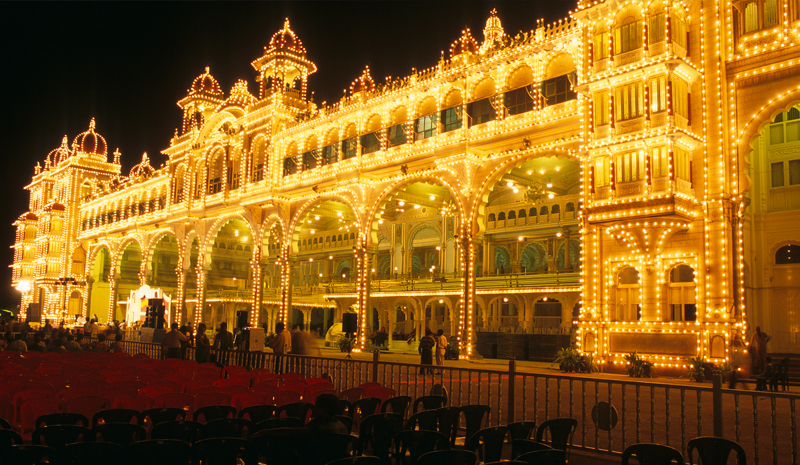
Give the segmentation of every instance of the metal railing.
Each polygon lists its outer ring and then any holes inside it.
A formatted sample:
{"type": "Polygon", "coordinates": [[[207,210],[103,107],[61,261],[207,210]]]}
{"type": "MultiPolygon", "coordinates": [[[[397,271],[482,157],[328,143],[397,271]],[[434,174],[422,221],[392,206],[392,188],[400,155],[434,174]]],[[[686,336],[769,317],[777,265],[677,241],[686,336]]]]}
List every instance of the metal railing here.
{"type": "MultiPolygon", "coordinates": [[[[307,377],[331,376],[335,387],[340,392],[367,382],[376,382],[395,389],[398,395],[407,395],[413,398],[431,394],[437,384],[446,388],[451,406],[482,404],[491,406],[488,426],[504,425],[516,421],[533,421],[539,424],[547,419],[567,417],[578,419],[578,426],[572,440],[572,447],[619,456],[629,445],[644,442],[671,445],[685,454],[688,441],[696,437],[710,435],[728,438],[742,445],[750,463],[798,464],[797,403],[800,397],[797,393],[724,389],[718,377],[711,386],[670,380],[656,382],[625,378],[611,379],[592,374],[549,374],[517,372],[515,360],[509,361],[508,371],[454,366],[431,367],[435,374],[420,373],[420,364],[381,361],[377,350],[371,360],[295,355],[277,356],[271,353],[236,351],[217,352],[213,350],[219,365],[234,365],[301,373],[307,377]],[[612,406],[610,418],[599,418],[595,408],[602,401],[612,406]],[[614,426],[602,429],[604,419],[614,426]]],[[[131,354],[143,353],[154,358],[161,358],[160,344],[123,340],[123,347],[131,354]]],[[[194,347],[187,350],[187,359],[194,359],[194,347]]]]}

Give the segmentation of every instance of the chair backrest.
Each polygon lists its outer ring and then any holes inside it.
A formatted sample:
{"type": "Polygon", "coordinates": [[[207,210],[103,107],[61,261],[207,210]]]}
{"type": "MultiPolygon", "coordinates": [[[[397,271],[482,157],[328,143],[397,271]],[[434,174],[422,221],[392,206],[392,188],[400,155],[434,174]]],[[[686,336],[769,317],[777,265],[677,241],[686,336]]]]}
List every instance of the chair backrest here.
{"type": "Polygon", "coordinates": [[[410,416],[403,429],[410,430],[414,430],[416,429],[430,431],[437,431],[437,410],[423,410],[410,416]]]}
{"type": "Polygon", "coordinates": [[[271,405],[278,406],[298,402],[301,400],[301,394],[295,391],[285,390],[278,390],[268,395],[266,399],[266,403],[271,405]]]}
{"type": "Polygon", "coordinates": [[[112,406],[111,402],[106,397],[100,396],[82,396],[71,399],[67,403],[65,409],[66,412],[80,413],[84,415],[88,418],[93,418],[97,412],[111,408],[112,406]]]}
{"type": "Polygon", "coordinates": [[[143,420],[140,411],[134,409],[118,408],[114,408],[110,409],[102,410],[95,414],[92,420],[92,425],[111,423],[129,423],[142,424],[143,420]]]}
{"type": "Polygon", "coordinates": [[[420,456],[425,453],[437,450],[446,450],[450,448],[449,441],[447,437],[443,434],[438,432],[419,430],[404,430],[396,434],[394,438],[394,457],[408,458],[411,463],[416,463],[420,456]]]}
{"type": "Polygon", "coordinates": [[[465,421],[465,438],[469,439],[478,431],[483,428],[488,419],[491,409],[488,405],[482,405],[479,404],[475,405],[468,405],[460,407],[460,410],[464,417],[465,421]]]}
{"type": "Polygon", "coordinates": [[[0,448],[8,447],[12,445],[19,445],[23,444],[23,440],[20,434],[14,431],[9,428],[5,428],[0,429],[0,448]]]}
{"type": "Polygon", "coordinates": [[[273,405],[252,405],[251,406],[245,407],[238,411],[237,418],[246,418],[256,424],[258,424],[267,419],[275,417],[277,410],[273,405]]]}
{"type": "Polygon", "coordinates": [[[250,389],[251,392],[255,392],[262,393],[267,396],[279,390],[278,384],[271,382],[262,382],[257,384],[250,389]]]}
{"type": "Polygon", "coordinates": [[[41,428],[37,428],[32,434],[31,438],[33,445],[44,445],[59,450],[68,444],[81,441],[90,441],[94,439],[92,431],[85,427],[74,425],[55,425],[51,426],[45,426],[41,428]]]}
{"type": "Polygon", "coordinates": [[[378,407],[381,405],[381,401],[379,398],[369,397],[364,397],[352,403],[352,406],[350,410],[350,416],[354,418],[357,412],[362,418],[369,415],[376,413],[378,411],[378,407]]]}
{"type": "Polygon", "coordinates": [[[241,438],[245,439],[254,432],[255,424],[249,420],[238,418],[227,418],[210,421],[203,425],[201,434],[203,439],[216,438],[241,438]]]}
{"type": "Polygon", "coordinates": [[[206,406],[217,405],[230,405],[231,396],[225,393],[218,392],[214,393],[203,393],[195,395],[194,403],[193,405],[195,410],[202,407],[206,406]]]}
{"type": "Polygon", "coordinates": [[[357,388],[353,388],[347,389],[339,393],[339,398],[350,401],[351,403],[356,401],[362,398],[364,393],[364,389],[356,387],[357,388]]]}
{"type": "Polygon", "coordinates": [[[283,418],[277,417],[273,418],[270,418],[258,423],[256,427],[256,431],[260,431],[281,428],[299,428],[303,427],[303,423],[300,419],[292,417],[285,417],[283,418]]]}
{"type": "Polygon", "coordinates": [[[628,446],[623,453],[621,461],[622,465],[628,465],[631,457],[635,456],[639,465],[670,465],[674,462],[678,465],[684,465],[684,459],[680,452],[676,449],[665,445],[645,443],[641,443],[628,446]]]}
{"type": "Polygon", "coordinates": [[[225,386],[219,389],[219,392],[227,394],[232,398],[239,394],[248,392],[248,387],[241,385],[238,384],[234,385],[225,386]]]}
{"type": "Polygon", "coordinates": [[[336,418],[344,425],[347,430],[348,434],[352,434],[353,419],[346,415],[336,415],[336,418]]]}
{"type": "Polygon", "coordinates": [[[446,404],[446,397],[442,396],[434,395],[427,396],[423,396],[419,397],[414,401],[412,409],[412,413],[416,413],[420,410],[420,406],[424,410],[433,410],[444,407],[446,404]]]}
{"type": "Polygon", "coordinates": [[[285,404],[277,408],[276,416],[281,417],[281,416],[297,418],[303,421],[303,425],[307,423],[315,405],[307,402],[294,402],[296,403],[285,404]]]}
{"type": "Polygon", "coordinates": [[[50,413],[38,417],[35,422],[35,426],[37,429],[45,426],[66,425],[74,425],[86,427],[90,427],[90,425],[87,417],[78,413],[50,413]]]}
{"type": "Polygon", "coordinates": [[[556,449],[552,449],[550,450],[544,450],[529,452],[521,455],[514,460],[516,460],[532,465],[566,465],[566,455],[564,451],[556,449]]]}
{"type": "Polygon", "coordinates": [[[185,410],[177,408],[153,408],[142,411],[142,416],[143,422],[148,423],[151,427],[166,421],[185,420],[187,413],[185,410]]]}
{"type": "Polygon", "coordinates": [[[421,456],[417,462],[418,465],[475,465],[477,462],[477,455],[472,451],[451,449],[450,450],[436,451],[426,453],[421,456]]]}
{"type": "Polygon", "coordinates": [[[503,448],[508,431],[507,426],[497,426],[480,430],[470,437],[465,443],[465,450],[476,451],[481,462],[485,462],[500,461],[503,448]]]}
{"type": "Polygon", "coordinates": [[[448,437],[451,447],[455,445],[456,438],[459,426],[460,413],[461,411],[459,407],[443,407],[436,410],[437,416],[437,430],[448,437]]]}
{"type": "Polygon", "coordinates": [[[554,449],[558,449],[567,453],[567,447],[571,444],[573,435],[578,423],[576,419],[568,418],[557,418],[548,420],[539,425],[536,434],[536,442],[545,443],[549,443],[554,449]],[[550,434],[550,441],[545,440],[545,434],[548,430],[550,434]]]}
{"type": "Polygon", "coordinates": [[[23,403],[20,408],[18,425],[20,430],[23,434],[28,431],[35,430],[35,420],[44,415],[58,412],[59,406],[57,399],[52,398],[37,398],[29,400],[23,403]]]}
{"type": "Polygon", "coordinates": [[[129,409],[136,410],[140,412],[152,408],[152,405],[150,399],[145,397],[131,396],[126,396],[115,399],[112,403],[112,408],[117,409],[129,409]]]}
{"type": "Polygon", "coordinates": [[[412,399],[410,396],[394,396],[396,397],[391,397],[383,401],[381,408],[381,412],[384,413],[388,411],[398,413],[405,418],[406,418],[412,399]]]}
{"type": "Polygon", "coordinates": [[[194,398],[191,394],[176,392],[168,392],[160,395],[154,399],[153,407],[157,408],[166,407],[180,408],[188,410],[192,410],[194,398]]]}
{"type": "Polygon", "coordinates": [[[3,450],[2,461],[3,464],[36,464],[48,462],[49,463],[57,463],[61,456],[56,449],[50,447],[38,445],[13,445],[3,450]]]}
{"type": "Polygon", "coordinates": [[[191,456],[191,447],[188,443],[177,440],[147,440],[137,442],[128,447],[126,453],[131,463],[146,463],[149,465],[187,465],[191,456]]]}
{"type": "Polygon", "coordinates": [[[154,426],[151,432],[152,439],[169,439],[180,440],[192,444],[202,437],[202,424],[195,421],[182,420],[178,421],[169,421],[160,423],[154,426]]]}
{"type": "Polygon", "coordinates": [[[241,460],[245,465],[256,465],[257,461],[257,455],[255,446],[246,440],[237,438],[225,437],[227,438],[213,438],[201,440],[194,443],[192,447],[192,455],[193,459],[205,463],[215,464],[218,463],[237,463],[237,458],[241,460]]]}
{"type": "Polygon", "coordinates": [[[231,405],[235,407],[237,411],[249,406],[264,405],[266,399],[266,395],[262,393],[248,392],[243,392],[231,397],[231,405]]]}
{"type": "Polygon", "coordinates": [[[393,438],[402,430],[403,424],[403,417],[396,413],[380,413],[366,416],[362,421],[359,433],[359,438],[357,451],[360,456],[366,449],[371,448],[374,455],[388,460],[393,438]]]}
{"type": "Polygon", "coordinates": [[[548,450],[553,449],[550,445],[537,442],[533,440],[520,438],[521,439],[512,439],[512,458],[518,457],[520,455],[530,452],[544,450],[548,450]]]}
{"type": "Polygon", "coordinates": [[[385,387],[377,387],[373,388],[365,389],[364,397],[377,397],[383,402],[396,395],[396,391],[394,389],[385,387]]]}
{"type": "Polygon", "coordinates": [[[235,407],[228,405],[209,405],[196,409],[193,413],[192,419],[201,423],[206,423],[217,420],[231,418],[236,415],[236,411],[235,407]]]}
{"type": "Polygon", "coordinates": [[[511,457],[516,457],[518,453],[514,446],[514,441],[517,439],[530,439],[531,436],[536,429],[536,422],[532,421],[524,421],[520,422],[516,422],[508,424],[509,439],[512,444],[511,457]]]}
{"type": "Polygon", "coordinates": [[[63,465],[104,465],[108,464],[110,458],[120,457],[124,456],[125,449],[118,444],[109,442],[93,442],[83,442],[68,444],[61,450],[61,460],[63,465]]]}
{"type": "Polygon", "coordinates": [[[141,426],[137,424],[127,423],[105,423],[96,425],[92,430],[98,441],[110,442],[118,444],[123,447],[127,447],[133,443],[147,438],[145,429],[141,426]]]}
{"type": "Polygon", "coordinates": [[[746,465],[746,454],[742,447],[737,443],[727,439],[717,437],[708,436],[691,439],[687,445],[688,459],[690,464],[694,463],[693,459],[695,448],[703,465],[724,464],[728,462],[728,457],[732,451],[736,453],[739,465],[746,465]]]}
{"type": "MultiPolygon", "coordinates": [[[[298,439],[297,434],[298,428],[290,427],[282,427],[266,429],[260,429],[260,424],[257,432],[250,436],[250,442],[255,446],[255,452],[259,459],[263,458],[262,462],[278,464],[290,464],[298,462],[298,447],[301,443],[298,439]]],[[[310,449],[316,449],[317,447],[309,448],[307,442],[303,448],[310,449]]]]}
{"type": "Polygon", "coordinates": [[[367,383],[363,383],[357,387],[366,390],[371,388],[375,388],[382,387],[381,383],[375,382],[365,382],[367,383]]]}

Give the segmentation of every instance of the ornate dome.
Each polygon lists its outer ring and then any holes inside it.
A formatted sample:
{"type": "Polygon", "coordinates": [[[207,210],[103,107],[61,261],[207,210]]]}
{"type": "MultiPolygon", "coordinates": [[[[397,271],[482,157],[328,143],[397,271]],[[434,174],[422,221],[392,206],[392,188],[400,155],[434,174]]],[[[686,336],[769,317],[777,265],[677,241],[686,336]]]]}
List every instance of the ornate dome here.
{"type": "Polygon", "coordinates": [[[57,165],[71,156],[72,154],[69,149],[68,142],[68,137],[65,135],[62,140],[61,146],[51,151],[47,156],[45,162],[45,169],[48,169],[57,165]]]}
{"type": "Polygon", "coordinates": [[[490,13],[490,17],[486,20],[486,25],[484,29],[484,42],[481,47],[482,49],[486,49],[492,46],[493,43],[498,42],[502,39],[505,33],[500,20],[497,14],[497,10],[493,9],[490,13]]]}
{"type": "Polygon", "coordinates": [[[89,129],[76,137],[73,142],[73,149],[77,155],[84,155],[97,156],[105,158],[107,155],[107,145],[105,139],[100,135],[95,132],[95,119],[92,118],[89,125],[89,129]]]}
{"type": "Polygon", "coordinates": [[[471,34],[470,29],[468,28],[462,31],[462,36],[453,43],[450,48],[450,58],[452,58],[466,52],[473,53],[477,53],[479,48],[477,42],[471,34]]]}
{"type": "Polygon", "coordinates": [[[150,165],[149,158],[146,152],[143,154],[142,161],[131,169],[129,177],[132,178],[147,178],[151,176],[156,170],[150,165]]]}
{"type": "Polygon", "coordinates": [[[256,102],[255,97],[249,93],[247,81],[240,79],[235,83],[230,92],[230,96],[216,109],[218,111],[225,107],[230,105],[237,106],[244,108],[248,105],[256,102]]]}
{"type": "Polygon", "coordinates": [[[193,80],[189,93],[206,93],[219,98],[223,98],[223,93],[217,80],[213,76],[209,74],[210,67],[205,67],[205,72],[193,80]]]}
{"type": "Polygon", "coordinates": [[[288,18],[285,19],[284,27],[273,35],[269,43],[267,52],[274,50],[278,51],[285,50],[293,52],[302,55],[306,55],[306,50],[302,44],[302,42],[290,27],[288,18]]]}
{"type": "Polygon", "coordinates": [[[355,80],[351,83],[350,88],[350,93],[352,94],[357,93],[362,91],[371,92],[375,90],[376,86],[374,81],[370,74],[369,66],[366,66],[364,72],[355,80]]]}

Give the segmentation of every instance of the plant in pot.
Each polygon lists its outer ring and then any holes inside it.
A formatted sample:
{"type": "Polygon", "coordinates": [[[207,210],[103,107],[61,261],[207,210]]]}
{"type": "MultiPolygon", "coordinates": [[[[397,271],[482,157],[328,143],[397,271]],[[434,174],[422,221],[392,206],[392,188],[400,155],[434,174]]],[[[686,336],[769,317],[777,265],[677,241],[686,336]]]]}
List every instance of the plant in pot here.
{"type": "Polygon", "coordinates": [[[580,354],[576,349],[569,347],[557,350],[556,356],[551,364],[552,365],[558,364],[560,369],[565,372],[580,371],[580,354]]]}
{"type": "Polygon", "coordinates": [[[448,343],[446,347],[445,354],[445,359],[448,360],[458,360],[460,351],[458,347],[457,346],[450,343],[448,343]]]}
{"type": "Polygon", "coordinates": [[[701,382],[705,381],[705,363],[702,357],[697,356],[688,358],[689,366],[687,373],[691,381],[701,382]]]}
{"type": "Polygon", "coordinates": [[[583,355],[579,357],[578,367],[579,365],[579,371],[586,373],[594,373],[599,372],[599,368],[594,360],[593,355],[583,355]]]}
{"type": "Polygon", "coordinates": [[[652,363],[642,358],[634,350],[634,352],[623,357],[627,363],[627,374],[632,377],[643,378],[649,378],[653,376],[652,363]]]}
{"type": "Polygon", "coordinates": [[[342,335],[338,341],[338,346],[341,352],[345,352],[349,353],[355,345],[355,337],[349,337],[342,335]]]}

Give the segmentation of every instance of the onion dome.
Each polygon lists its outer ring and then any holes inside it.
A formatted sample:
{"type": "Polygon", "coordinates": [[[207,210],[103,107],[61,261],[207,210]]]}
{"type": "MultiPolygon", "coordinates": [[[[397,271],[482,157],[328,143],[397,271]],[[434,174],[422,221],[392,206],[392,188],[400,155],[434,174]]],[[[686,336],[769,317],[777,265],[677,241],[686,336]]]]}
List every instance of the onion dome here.
{"type": "Polygon", "coordinates": [[[277,32],[272,36],[267,49],[267,53],[274,51],[290,51],[305,56],[306,51],[301,41],[290,27],[288,18],[286,18],[282,29],[277,32]]]}
{"type": "Polygon", "coordinates": [[[468,28],[462,31],[462,36],[453,43],[450,48],[450,58],[469,52],[473,54],[477,53],[479,48],[477,42],[471,34],[470,29],[468,28]]]}
{"type": "Polygon", "coordinates": [[[493,9],[490,13],[490,17],[486,20],[486,25],[484,29],[484,42],[481,47],[482,50],[488,49],[496,42],[500,42],[505,35],[505,33],[500,20],[497,14],[497,10],[493,9]]]}
{"type": "Polygon", "coordinates": [[[205,66],[205,73],[202,74],[195,78],[189,90],[189,94],[202,93],[207,94],[214,97],[221,98],[223,97],[223,92],[217,80],[213,76],[209,74],[210,68],[205,66]]]}
{"type": "Polygon", "coordinates": [[[51,151],[47,156],[45,162],[46,170],[57,165],[68,158],[72,155],[68,145],[68,139],[66,135],[65,135],[62,140],[61,146],[51,151]]]}
{"type": "Polygon", "coordinates": [[[376,86],[374,81],[370,74],[369,66],[366,66],[364,73],[351,83],[350,88],[350,93],[353,94],[364,91],[367,92],[372,92],[375,90],[376,86]]]}
{"type": "Polygon", "coordinates": [[[235,83],[230,92],[230,97],[215,110],[219,111],[228,106],[237,106],[243,109],[249,105],[256,102],[256,98],[251,94],[249,93],[247,81],[240,79],[235,83]]]}
{"type": "Polygon", "coordinates": [[[147,178],[151,176],[156,170],[150,165],[149,158],[146,152],[143,154],[142,161],[131,169],[129,177],[132,178],[147,178]]]}
{"type": "Polygon", "coordinates": [[[88,130],[78,135],[73,142],[73,149],[76,155],[85,155],[105,158],[107,155],[107,145],[105,139],[100,135],[95,132],[95,121],[92,117],[88,130]]]}

